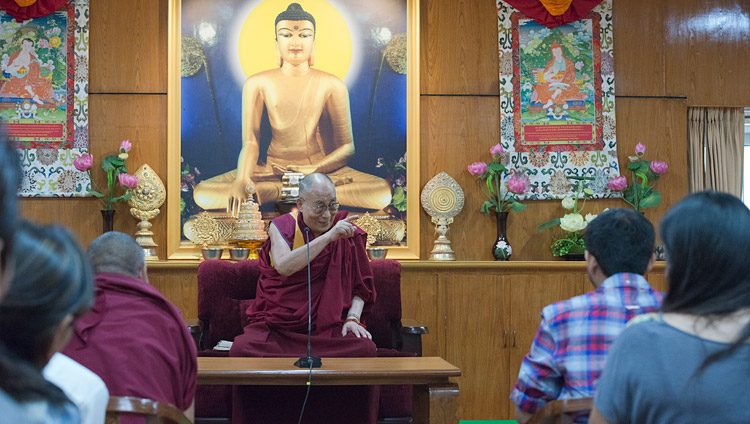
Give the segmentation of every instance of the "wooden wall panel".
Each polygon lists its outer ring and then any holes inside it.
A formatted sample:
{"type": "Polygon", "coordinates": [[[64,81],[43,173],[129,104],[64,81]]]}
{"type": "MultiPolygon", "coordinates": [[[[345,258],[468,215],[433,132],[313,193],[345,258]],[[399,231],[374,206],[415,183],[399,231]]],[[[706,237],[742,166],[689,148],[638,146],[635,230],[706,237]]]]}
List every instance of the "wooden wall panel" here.
{"type": "Polygon", "coordinates": [[[619,96],[665,96],[665,78],[664,67],[665,57],[664,34],[664,2],[649,0],[615,0],[612,5],[613,13],[614,60],[615,74],[615,93],[619,96]]]}
{"type": "Polygon", "coordinates": [[[415,320],[421,325],[428,326],[429,334],[422,336],[423,356],[444,356],[443,342],[444,332],[444,320],[440,317],[438,309],[439,300],[438,283],[438,273],[433,270],[420,270],[402,269],[401,282],[402,306],[402,318],[415,320]]]}
{"type": "Polygon", "coordinates": [[[668,0],[664,2],[666,7],[665,34],[664,40],[667,53],[665,71],[667,96],[687,95],[689,106],[728,106],[743,107],[750,106],[750,84],[745,83],[750,65],[750,3],[746,0],[714,0],[709,2],[701,1],[668,0]]]}
{"type": "Polygon", "coordinates": [[[510,307],[509,296],[510,290],[508,276],[499,275],[494,272],[476,273],[459,272],[446,277],[440,288],[445,297],[446,332],[445,359],[462,369],[462,375],[459,380],[460,390],[460,405],[459,412],[461,419],[496,419],[502,416],[503,408],[500,404],[509,396],[511,387],[505,382],[509,381],[508,346],[510,326],[506,312],[510,307]]]}
{"type": "Polygon", "coordinates": [[[466,94],[497,95],[499,91],[499,61],[497,51],[497,9],[494,1],[486,0],[421,0],[421,38],[420,42],[421,70],[421,94],[466,94]]]}
{"type": "Polygon", "coordinates": [[[197,268],[179,269],[172,268],[168,270],[149,270],[149,282],[172,303],[181,311],[182,316],[185,320],[197,318],[197,268]]]}
{"type": "MultiPolygon", "coordinates": [[[[167,38],[168,0],[130,0],[126,1],[92,1],[90,5],[90,48],[89,89],[90,93],[166,93],[167,79],[167,38]]],[[[166,119],[166,109],[163,113],[163,119],[166,119]]]]}
{"type": "MultiPolygon", "coordinates": [[[[156,95],[91,95],[90,100],[90,150],[94,157],[93,178],[100,187],[106,187],[106,175],[100,166],[102,158],[117,151],[122,140],[129,139],[133,145],[127,163],[129,172],[134,173],[141,164],[149,163],[166,185],[166,121],[160,118],[166,114],[166,96],[156,95]]],[[[77,235],[84,248],[96,237],[101,234],[101,205],[98,199],[91,197],[86,198],[23,198],[20,203],[23,217],[41,223],[57,223],[67,226],[77,235]]],[[[127,203],[116,203],[114,229],[129,234],[135,234],[137,221],[130,215],[127,203]]],[[[166,216],[164,212],[152,220],[155,241],[159,246],[157,252],[163,259],[166,255],[166,216]]]]}

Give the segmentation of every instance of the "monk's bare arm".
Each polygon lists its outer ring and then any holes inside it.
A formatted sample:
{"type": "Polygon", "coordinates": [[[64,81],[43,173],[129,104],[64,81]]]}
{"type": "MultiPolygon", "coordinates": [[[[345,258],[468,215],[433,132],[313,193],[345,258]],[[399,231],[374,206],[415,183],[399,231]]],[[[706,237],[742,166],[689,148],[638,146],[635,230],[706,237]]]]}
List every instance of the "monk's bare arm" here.
{"type": "Polygon", "coordinates": [[[228,210],[236,215],[240,203],[244,202],[248,196],[244,188],[251,182],[251,178],[259,157],[259,148],[260,126],[264,99],[258,81],[250,77],[243,86],[242,103],[242,148],[238,156],[237,176],[232,186],[228,203],[228,210]]]}

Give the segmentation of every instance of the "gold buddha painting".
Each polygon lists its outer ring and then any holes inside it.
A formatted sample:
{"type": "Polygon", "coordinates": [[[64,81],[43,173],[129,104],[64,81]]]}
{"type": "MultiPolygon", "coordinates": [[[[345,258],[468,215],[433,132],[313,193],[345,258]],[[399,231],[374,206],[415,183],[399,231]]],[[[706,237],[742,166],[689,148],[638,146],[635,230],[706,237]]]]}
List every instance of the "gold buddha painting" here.
{"type": "Polygon", "coordinates": [[[252,195],[266,220],[279,213],[284,174],[325,173],[335,182],[338,202],[351,213],[370,213],[389,225],[405,229],[382,244],[406,246],[407,208],[407,175],[413,174],[408,156],[419,153],[410,116],[408,57],[409,11],[415,0],[261,0],[172,0],[180,12],[179,132],[180,159],[180,226],[204,211],[235,218],[240,205],[252,195]]]}

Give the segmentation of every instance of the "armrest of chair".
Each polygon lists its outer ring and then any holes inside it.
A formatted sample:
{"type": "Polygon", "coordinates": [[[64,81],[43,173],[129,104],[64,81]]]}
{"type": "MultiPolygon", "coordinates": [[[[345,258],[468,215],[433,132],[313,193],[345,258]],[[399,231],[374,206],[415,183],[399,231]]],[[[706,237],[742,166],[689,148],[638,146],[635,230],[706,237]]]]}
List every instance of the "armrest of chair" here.
{"type": "Polygon", "coordinates": [[[422,356],[422,348],[421,335],[430,333],[428,327],[420,325],[417,321],[409,319],[402,319],[401,337],[402,343],[401,351],[409,352],[413,352],[417,354],[417,356],[422,356]]]}
{"type": "Polygon", "coordinates": [[[193,339],[196,345],[198,351],[205,349],[205,340],[206,336],[205,331],[208,327],[208,320],[190,319],[185,319],[187,328],[193,339]]]}

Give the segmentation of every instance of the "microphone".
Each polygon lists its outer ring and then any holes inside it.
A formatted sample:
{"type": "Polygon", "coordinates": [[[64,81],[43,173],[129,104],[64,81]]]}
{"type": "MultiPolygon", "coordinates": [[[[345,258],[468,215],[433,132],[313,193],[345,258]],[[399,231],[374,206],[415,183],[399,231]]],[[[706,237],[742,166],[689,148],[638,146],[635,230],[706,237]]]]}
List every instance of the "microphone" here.
{"type": "Polygon", "coordinates": [[[307,270],[308,276],[307,280],[308,298],[308,327],[307,350],[307,355],[299,358],[294,364],[296,366],[300,368],[319,368],[323,365],[320,357],[312,356],[311,351],[311,285],[310,262],[309,233],[310,229],[306,225],[305,230],[307,250],[307,270]]]}

